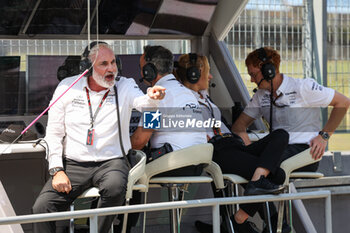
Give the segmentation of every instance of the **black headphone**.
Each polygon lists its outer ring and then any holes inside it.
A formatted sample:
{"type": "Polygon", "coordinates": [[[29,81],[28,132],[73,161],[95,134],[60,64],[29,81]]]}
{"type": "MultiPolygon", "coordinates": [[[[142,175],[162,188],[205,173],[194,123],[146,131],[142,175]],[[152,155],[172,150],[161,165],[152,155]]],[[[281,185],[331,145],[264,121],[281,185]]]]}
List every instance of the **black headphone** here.
{"type": "Polygon", "coordinates": [[[107,43],[100,41],[92,41],[85,49],[82,55],[82,58],[80,62],[79,67],[81,73],[85,71],[86,69],[90,69],[89,70],[86,74],[87,78],[88,77],[92,75],[92,64],[89,58],[90,50],[95,46],[98,44],[107,44],[107,43]]]}
{"type": "Polygon", "coordinates": [[[76,75],[78,75],[80,72],[79,68],[80,60],[81,60],[80,56],[67,56],[67,57],[61,66],[58,68],[57,73],[57,77],[59,81],[62,81],[64,78],[69,77],[76,75]]]}
{"type": "Polygon", "coordinates": [[[262,47],[257,50],[259,60],[263,63],[260,69],[264,79],[268,81],[273,79],[274,78],[276,74],[276,70],[274,65],[273,64],[270,60],[271,58],[267,56],[265,49],[262,47]]]}
{"type": "Polygon", "coordinates": [[[147,53],[145,53],[145,60],[147,63],[143,66],[142,71],[143,77],[146,81],[150,83],[157,78],[158,72],[158,71],[155,65],[151,62],[153,54],[154,53],[149,52],[147,53]]]}
{"type": "Polygon", "coordinates": [[[192,84],[194,84],[198,82],[200,78],[201,74],[201,73],[196,64],[197,62],[197,57],[198,57],[196,53],[189,53],[189,59],[190,65],[187,69],[186,67],[186,77],[188,82],[192,84]]]}

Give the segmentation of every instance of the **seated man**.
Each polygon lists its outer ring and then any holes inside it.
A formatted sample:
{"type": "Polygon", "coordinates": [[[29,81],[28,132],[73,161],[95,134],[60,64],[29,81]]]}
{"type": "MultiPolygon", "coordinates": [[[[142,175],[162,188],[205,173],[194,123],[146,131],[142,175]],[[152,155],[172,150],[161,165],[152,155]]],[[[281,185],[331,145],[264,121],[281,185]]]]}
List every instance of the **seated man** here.
{"type": "MultiPolygon", "coordinates": [[[[270,123],[270,130],[283,128],[290,134],[288,147],[284,152],[281,158],[281,162],[306,149],[311,147],[310,153],[315,160],[323,156],[329,138],[334,132],[344,117],[350,105],[350,99],[334,90],[318,84],[315,80],[310,78],[300,79],[289,77],[279,72],[279,67],[281,59],[279,53],[275,50],[269,47],[265,47],[253,51],[247,57],[245,61],[252,82],[257,84],[258,89],[242,113],[232,127],[232,131],[240,135],[247,146],[251,143],[245,129],[256,119],[263,117],[270,123]],[[333,106],[330,116],[323,128],[321,129],[320,107],[333,106]],[[273,108],[273,113],[271,117],[269,108],[273,108]]],[[[303,169],[305,171],[316,171],[318,167],[318,162],[303,169]]]]}
{"type": "MultiPolygon", "coordinates": [[[[67,210],[72,202],[87,189],[94,186],[99,188],[100,198],[97,207],[108,207],[122,205],[125,200],[125,195],[127,183],[129,168],[119,145],[119,133],[126,139],[129,133],[128,128],[132,107],[141,111],[142,107],[156,107],[159,99],[163,99],[165,89],[161,87],[150,88],[145,96],[133,80],[122,77],[115,83],[117,71],[116,59],[113,51],[106,42],[94,42],[83,51],[81,66],[85,67],[81,70],[92,69],[86,76],[82,78],[50,108],[45,140],[47,141],[49,151],[48,158],[50,179],[46,182],[33,207],[33,213],[48,213],[67,210]],[[120,112],[120,120],[117,116],[116,103],[116,98],[119,98],[120,112]],[[118,119],[125,125],[121,133],[118,127],[118,119]],[[113,91],[116,84],[118,95],[113,91]]],[[[74,76],[62,80],[55,91],[51,102],[56,101],[79,76],[74,76]]],[[[34,223],[34,233],[52,233],[56,232],[55,222],[34,223]]],[[[101,216],[98,221],[98,232],[108,232],[115,216],[101,216]]],[[[130,149],[131,145],[129,140],[124,140],[123,145],[126,150],[130,149]]]]}
{"type": "MultiPolygon", "coordinates": [[[[173,69],[173,54],[167,49],[161,46],[144,46],[144,52],[140,59],[140,67],[142,72],[142,76],[145,81],[152,86],[157,85],[163,85],[166,89],[166,96],[159,104],[160,111],[163,115],[163,119],[166,116],[174,116],[173,120],[177,120],[175,115],[180,115],[190,111],[192,111],[192,115],[197,115],[194,117],[202,119],[201,114],[198,110],[198,102],[191,92],[190,90],[189,90],[176,80],[172,73],[173,69]]],[[[170,128],[150,129],[146,129],[139,127],[132,136],[131,139],[132,147],[135,149],[142,149],[148,141],[150,142],[151,152],[162,147],[167,143],[168,145],[165,151],[177,150],[198,144],[206,143],[206,137],[201,131],[188,130],[174,127],[170,128]]],[[[171,175],[200,175],[203,170],[199,167],[192,167],[171,171],[171,175]]]]}
{"type": "MultiPolygon", "coordinates": [[[[232,131],[238,134],[244,141],[247,146],[251,144],[246,131],[247,127],[255,120],[263,116],[270,124],[270,131],[280,129],[286,130],[289,134],[289,143],[282,155],[278,164],[287,159],[311,147],[311,156],[315,159],[321,158],[325,151],[329,137],[333,134],[348,110],[350,103],[350,99],[330,88],[324,87],[311,78],[299,79],[289,77],[279,72],[279,67],[281,59],[279,53],[275,50],[269,47],[265,47],[252,51],[247,57],[245,61],[252,82],[257,84],[258,89],[246,107],[244,111],[235,122],[232,127],[232,131]],[[320,107],[327,107],[333,106],[330,116],[325,125],[321,129],[320,112],[320,107]],[[272,116],[269,112],[273,112],[272,116]]],[[[302,171],[316,171],[318,167],[318,162],[299,169],[302,171]]],[[[248,217],[240,214],[236,221],[243,222],[248,217]]]]}

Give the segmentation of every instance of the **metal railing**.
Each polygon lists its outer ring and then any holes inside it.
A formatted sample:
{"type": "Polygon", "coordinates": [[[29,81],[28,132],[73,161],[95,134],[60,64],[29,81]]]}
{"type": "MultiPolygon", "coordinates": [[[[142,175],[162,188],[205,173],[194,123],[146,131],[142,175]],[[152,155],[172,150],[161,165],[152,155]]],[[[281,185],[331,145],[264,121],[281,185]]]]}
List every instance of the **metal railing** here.
{"type": "Polygon", "coordinates": [[[310,199],[325,198],[325,233],[332,233],[331,204],[331,195],[330,191],[314,191],[312,192],[306,192],[291,194],[269,195],[250,196],[238,197],[217,198],[193,200],[170,202],[156,203],[136,205],[104,208],[88,210],[69,211],[53,213],[37,214],[18,216],[0,218],[0,225],[18,224],[39,222],[63,220],[74,218],[79,218],[90,217],[90,233],[97,233],[97,222],[98,216],[112,215],[126,213],[130,213],[154,211],[182,208],[193,208],[211,206],[212,208],[213,229],[213,233],[220,233],[220,222],[219,205],[253,203],[271,201],[284,201],[289,200],[310,199]]]}

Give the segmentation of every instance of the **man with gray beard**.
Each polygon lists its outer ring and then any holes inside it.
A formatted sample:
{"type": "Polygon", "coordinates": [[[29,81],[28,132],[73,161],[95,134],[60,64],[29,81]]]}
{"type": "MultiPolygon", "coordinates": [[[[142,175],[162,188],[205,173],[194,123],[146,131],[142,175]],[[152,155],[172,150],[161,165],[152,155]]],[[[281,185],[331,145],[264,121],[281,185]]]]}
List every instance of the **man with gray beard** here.
{"type": "MultiPolygon", "coordinates": [[[[131,147],[129,136],[129,123],[132,109],[136,108],[141,112],[143,107],[157,107],[159,100],[163,99],[165,94],[165,88],[158,86],[148,89],[145,96],[133,80],[121,77],[115,82],[117,71],[116,58],[113,51],[106,42],[94,42],[84,50],[81,62],[81,72],[89,68],[86,78],[80,79],[69,91],[52,106],[49,112],[47,129],[45,139],[49,147],[48,161],[50,178],[42,190],[33,207],[33,213],[47,213],[67,210],[71,203],[89,187],[98,187],[101,197],[98,203],[98,208],[105,207],[118,206],[124,203],[129,168],[122,154],[122,150],[119,141],[119,133],[124,138],[123,147],[127,152],[131,147]],[[116,108],[116,98],[118,98],[119,105],[120,119],[118,119],[116,108]],[[120,121],[121,129],[118,128],[118,120],[120,121]]],[[[60,82],[53,96],[52,103],[76,80],[78,76],[73,76],[60,82]]],[[[34,223],[34,232],[43,233],[56,232],[55,222],[34,223]]],[[[99,216],[98,225],[99,232],[108,232],[115,216],[99,216]]]]}

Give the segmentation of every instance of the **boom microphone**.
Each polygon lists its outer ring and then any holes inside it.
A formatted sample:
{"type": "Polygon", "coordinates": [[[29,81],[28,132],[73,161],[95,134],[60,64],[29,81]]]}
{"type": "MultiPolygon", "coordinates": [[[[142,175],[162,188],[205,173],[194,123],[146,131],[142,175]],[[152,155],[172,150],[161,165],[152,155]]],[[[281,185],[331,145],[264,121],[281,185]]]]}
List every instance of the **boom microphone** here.
{"type": "Polygon", "coordinates": [[[53,101],[51,101],[49,106],[38,116],[20,133],[22,134],[19,134],[17,138],[16,138],[9,144],[8,145],[4,150],[0,152],[0,155],[4,154],[4,152],[8,150],[25,132],[34,124],[52,107],[62,96],[78,82],[89,70],[90,69],[86,69],[69,87],[64,91],[63,92],[60,96],[53,101]]]}
{"type": "Polygon", "coordinates": [[[259,87],[261,83],[264,79],[261,79],[257,85],[257,87],[253,89],[253,91],[255,94],[258,90],[258,86],[259,87]]]}
{"type": "Polygon", "coordinates": [[[214,83],[210,83],[210,87],[211,87],[215,88],[216,86],[216,84],[214,83]]]}

